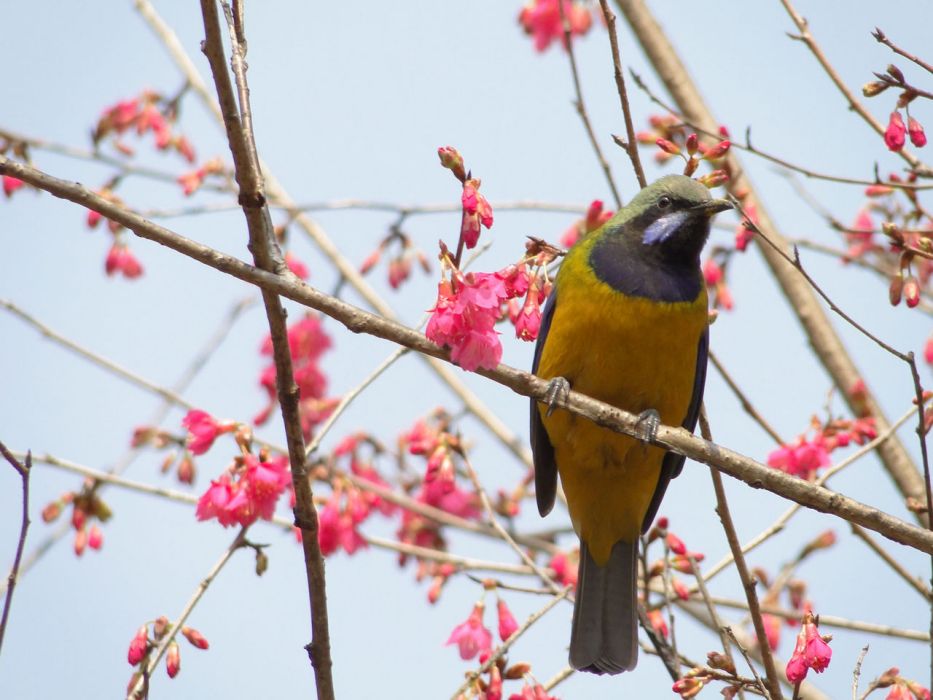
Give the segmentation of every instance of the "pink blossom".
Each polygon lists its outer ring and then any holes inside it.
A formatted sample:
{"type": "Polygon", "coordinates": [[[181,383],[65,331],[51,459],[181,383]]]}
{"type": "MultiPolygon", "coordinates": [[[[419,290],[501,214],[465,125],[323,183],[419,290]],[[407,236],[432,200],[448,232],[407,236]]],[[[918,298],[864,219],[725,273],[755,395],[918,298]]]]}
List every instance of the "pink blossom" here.
{"type": "Polygon", "coordinates": [[[828,453],[823,443],[818,439],[811,442],[806,441],[801,436],[795,445],[784,445],[770,453],[767,459],[768,465],[781,470],[791,475],[798,476],[805,479],[810,479],[818,469],[829,465],[830,461],[828,453]]]}
{"type": "Polygon", "coordinates": [[[489,229],[493,223],[493,214],[491,206],[484,196],[478,191],[481,183],[479,179],[467,179],[464,184],[461,199],[463,210],[463,215],[460,236],[466,248],[470,249],[474,248],[478,241],[481,225],[489,229]]]}
{"type": "Polygon", "coordinates": [[[246,467],[244,478],[253,516],[269,520],[273,517],[274,509],[279,497],[291,482],[291,474],[287,457],[283,456],[267,462],[260,461],[251,455],[247,455],[245,459],[246,467]]]}
{"type": "Polygon", "coordinates": [[[474,658],[477,654],[491,649],[492,635],[490,631],[483,626],[484,603],[478,602],[466,621],[455,627],[445,645],[458,644],[461,659],[468,660],[474,658]]]}
{"type": "MultiPolygon", "coordinates": [[[[540,52],[548,48],[553,41],[558,40],[564,42],[564,33],[558,0],[530,0],[522,9],[519,16],[519,21],[526,33],[533,37],[536,50],[540,52]]],[[[568,0],[561,0],[563,4],[563,9],[569,23],[571,35],[583,35],[589,30],[592,24],[592,18],[587,8],[581,3],[568,0]]]]}
{"type": "Polygon", "coordinates": [[[894,151],[899,151],[904,147],[907,129],[899,112],[896,110],[891,113],[888,125],[884,133],[884,141],[889,150],[894,151]]]}
{"type": "Polygon", "coordinates": [[[234,490],[228,474],[224,473],[219,480],[211,481],[211,485],[198,501],[196,509],[196,518],[200,521],[217,518],[221,525],[225,527],[232,525],[235,521],[230,512],[228,507],[234,496],[234,490]]]}
{"type": "Polygon", "coordinates": [[[340,505],[341,495],[340,490],[335,490],[319,513],[319,529],[318,536],[320,549],[325,556],[332,554],[342,547],[349,555],[368,545],[356,528],[366,511],[357,504],[341,509],[340,505]]]}
{"type": "Polygon", "coordinates": [[[105,271],[108,276],[112,276],[118,272],[128,279],[136,278],[142,275],[143,269],[141,265],[134,255],[126,246],[119,243],[115,243],[108,252],[105,261],[105,271]]]}
{"type": "Polygon", "coordinates": [[[885,697],[885,700],[914,700],[914,696],[910,692],[908,688],[900,683],[895,683],[885,697]]]}
{"type": "Polygon", "coordinates": [[[518,625],[515,619],[504,600],[500,598],[497,603],[498,623],[498,632],[501,640],[506,641],[517,631],[518,625]]]}
{"type": "Polygon", "coordinates": [[[797,684],[803,680],[811,667],[816,673],[821,673],[828,667],[832,655],[832,651],[827,642],[819,633],[813,614],[807,611],[797,637],[794,651],[786,667],[786,676],[791,683],[797,684]]]}
{"type": "Polygon", "coordinates": [[[922,125],[914,117],[909,117],[907,128],[910,140],[913,145],[920,148],[926,145],[927,139],[922,125]]]}
{"type": "Polygon", "coordinates": [[[222,431],[220,423],[209,414],[201,410],[193,409],[188,412],[182,421],[182,425],[188,430],[187,447],[194,455],[202,455],[208,451],[222,431]]]}
{"type": "Polygon", "coordinates": [[[658,609],[654,609],[647,612],[647,617],[656,633],[666,639],[668,638],[669,632],[668,626],[660,610],[658,609]]]}
{"type": "Polygon", "coordinates": [[[550,569],[554,571],[555,575],[555,580],[562,585],[576,587],[578,578],[578,567],[575,559],[570,562],[566,553],[562,551],[558,551],[552,558],[548,565],[550,569]]]}
{"type": "Polygon", "coordinates": [[[4,175],[2,178],[2,186],[4,194],[8,199],[17,190],[25,186],[25,181],[9,175],[4,175]]]}
{"type": "Polygon", "coordinates": [[[100,550],[103,543],[103,534],[97,525],[92,525],[89,529],[87,544],[91,549],[100,550]]]}
{"type": "Polygon", "coordinates": [[[290,251],[285,253],[285,262],[290,271],[302,280],[307,280],[309,277],[309,271],[307,266],[290,251]]]}
{"type": "Polygon", "coordinates": [[[458,278],[456,290],[451,282],[445,280],[440,283],[438,289],[438,298],[425,332],[428,339],[438,345],[450,347],[452,360],[469,372],[479,368],[494,369],[501,359],[502,349],[494,324],[498,319],[502,303],[508,299],[508,293],[504,281],[495,274],[479,273],[470,273],[458,278]]]}
{"type": "Polygon", "coordinates": [[[534,340],[538,337],[542,316],[541,303],[542,299],[541,288],[542,281],[539,277],[535,277],[527,292],[525,300],[514,323],[517,338],[528,341],[534,340]]]}
{"type": "Polygon", "coordinates": [[[924,348],[924,359],[927,364],[933,365],[933,335],[931,335],[925,343],[924,348]]]}
{"type": "Polygon", "coordinates": [[[783,628],[781,619],[773,615],[762,613],[762,620],[769,647],[773,650],[777,650],[780,642],[781,633],[783,628]]]}

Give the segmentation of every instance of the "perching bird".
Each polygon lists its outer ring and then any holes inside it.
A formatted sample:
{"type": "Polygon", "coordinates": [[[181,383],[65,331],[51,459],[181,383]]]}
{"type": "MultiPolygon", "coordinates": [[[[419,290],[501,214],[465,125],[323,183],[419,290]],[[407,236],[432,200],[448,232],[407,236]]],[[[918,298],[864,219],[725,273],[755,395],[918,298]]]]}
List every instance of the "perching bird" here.
{"type": "Polygon", "coordinates": [[[538,510],[544,517],[553,507],[559,473],[573,526],[581,542],[578,581],[569,654],[571,667],[589,672],[614,674],[633,669],[637,660],[636,558],[639,538],[653,520],[670,479],[681,473],[684,457],[599,426],[554,405],[557,394],[572,389],[638,415],[651,438],[659,423],[694,429],[701,404],[707,367],[708,325],[707,293],[699,262],[713,215],[732,207],[726,200],[713,199],[705,186],[685,176],[671,174],[646,187],[602,227],[581,239],[565,256],[545,309],[534,358],[533,373],[551,381],[550,404],[531,401],[531,432],[538,510]]]}

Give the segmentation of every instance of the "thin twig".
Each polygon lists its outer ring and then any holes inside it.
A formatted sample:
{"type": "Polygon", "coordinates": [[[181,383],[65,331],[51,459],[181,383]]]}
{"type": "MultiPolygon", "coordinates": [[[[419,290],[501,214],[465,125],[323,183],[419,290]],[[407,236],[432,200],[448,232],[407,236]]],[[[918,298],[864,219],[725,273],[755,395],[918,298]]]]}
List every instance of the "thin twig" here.
{"type": "MultiPolygon", "coordinates": [[[[872,538],[868,534],[865,530],[857,525],[850,524],[851,532],[861,540],[878,556],[897,574],[906,582],[910,585],[928,601],[931,599],[931,592],[929,587],[921,580],[917,578],[895,559],[872,538]]],[[[821,623],[825,620],[821,615],[821,623]]]]}
{"type": "Polygon", "coordinates": [[[785,443],[784,441],[776,431],[755,408],[751,402],[731,376],[719,360],[715,353],[709,351],[709,358],[712,363],[726,383],[738,399],[743,409],[776,443],[780,445],[785,443]]]}
{"type": "Polygon", "coordinates": [[[607,0],[600,0],[600,6],[606,21],[613,62],[615,80],[623,113],[627,138],[624,146],[631,163],[640,187],[644,188],[648,185],[641,162],[625,82],[616,30],[615,15],[609,7],[607,0]]]}
{"type": "MultiPolygon", "coordinates": [[[[710,471],[716,497],[716,511],[719,517],[735,562],[736,568],[748,602],[749,612],[758,640],[767,679],[767,687],[771,700],[781,700],[782,696],[780,680],[768,642],[757,595],[755,589],[757,582],[748,569],[734,525],[720,474],[714,467],[710,471]]],[[[701,406],[699,423],[705,440],[712,441],[709,424],[707,418],[705,408],[701,406]]]]}
{"type": "Polygon", "coordinates": [[[305,450],[306,457],[310,457],[318,448],[321,442],[342,414],[353,400],[385,371],[400,358],[408,352],[408,348],[400,347],[395,350],[382,362],[359,384],[351,390],[343,395],[340,401],[310,441],[305,450]]]}
{"type": "Polygon", "coordinates": [[[0,452],[11,466],[17,471],[21,478],[22,484],[22,510],[20,530],[14,561],[8,576],[6,591],[2,614],[0,618],[0,651],[1,651],[11,608],[13,594],[18,577],[27,534],[30,525],[29,510],[29,481],[32,464],[31,453],[27,453],[25,459],[22,463],[17,460],[4,444],[0,441],[0,452]]]}
{"type": "Polygon", "coordinates": [[[857,700],[860,675],[863,661],[869,650],[869,646],[866,644],[862,649],[858,657],[853,671],[852,694],[852,700],[857,700]]]}
{"type": "Polygon", "coordinates": [[[164,655],[169,645],[184,625],[191,613],[213,581],[230,559],[233,553],[243,545],[248,526],[244,526],[236,536],[231,544],[200,583],[178,617],[172,624],[166,634],[160,642],[154,653],[150,654],[145,668],[141,669],[141,673],[137,681],[127,694],[127,700],[135,700],[146,682],[164,655]]]}
{"type": "Polygon", "coordinates": [[[589,140],[605,176],[609,187],[613,195],[617,208],[621,208],[623,203],[614,181],[610,166],[602,151],[595,133],[590,122],[582,93],[573,45],[573,41],[570,24],[567,16],[565,4],[561,1],[558,5],[564,34],[564,41],[569,60],[576,97],[575,106],[577,112],[580,117],[589,140]]]}
{"type": "MultiPolygon", "coordinates": [[[[793,39],[803,42],[814,56],[827,75],[848,102],[851,110],[855,112],[879,135],[883,135],[885,130],[884,126],[874,118],[849,89],[832,65],[809,30],[808,23],[797,11],[789,0],[780,0],[786,11],[797,28],[799,35],[788,35],[793,39]]],[[[929,170],[918,158],[905,149],[901,149],[898,153],[914,170],[928,172],[929,170]]]]}
{"type": "Polygon", "coordinates": [[[895,44],[887,37],[881,29],[876,27],[872,35],[878,42],[887,46],[895,53],[904,57],[913,62],[927,71],[933,74],[933,66],[917,56],[906,51],[895,44]]]}

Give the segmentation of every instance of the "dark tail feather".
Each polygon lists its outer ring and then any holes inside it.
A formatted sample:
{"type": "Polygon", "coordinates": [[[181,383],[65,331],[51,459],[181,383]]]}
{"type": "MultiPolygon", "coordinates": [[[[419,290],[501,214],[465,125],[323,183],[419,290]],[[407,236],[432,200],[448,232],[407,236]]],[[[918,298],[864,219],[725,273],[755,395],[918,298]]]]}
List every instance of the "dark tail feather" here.
{"type": "Polygon", "coordinates": [[[585,543],[581,543],[579,571],[570,645],[570,664],[573,668],[598,674],[617,674],[634,668],[637,661],[637,633],[636,564],[637,544],[620,541],[614,545],[607,566],[599,567],[591,556],[585,543]]]}

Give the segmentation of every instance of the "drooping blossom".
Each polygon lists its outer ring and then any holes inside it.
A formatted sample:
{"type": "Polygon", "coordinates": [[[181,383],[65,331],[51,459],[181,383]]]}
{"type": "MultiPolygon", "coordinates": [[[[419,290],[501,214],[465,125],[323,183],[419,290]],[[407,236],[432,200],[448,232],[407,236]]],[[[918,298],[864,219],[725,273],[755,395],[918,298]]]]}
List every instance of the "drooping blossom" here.
{"type": "Polygon", "coordinates": [[[859,212],[851,227],[845,231],[845,238],[850,245],[842,262],[860,258],[877,247],[873,240],[874,223],[867,208],[863,208],[859,212]]]}
{"type": "Polygon", "coordinates": [[[140,662],[147,652],[149,644],[148,635],[148,625],[143,625],[138,630],[136,634],[131,641],[129,646],[127,658],[129,664],[135,666],[140,662]]]}
{"type": "Polygon", "coordinates": [[[359,489],[343,489],[335,488],[318,515],[319,523],[318,539],[322,554],[328,556],[341,548],[348,554],[353,554],[360,549],[369,546],[356,527],[369,515],[369,508],[360,498],[359,489]],[[346,499],[341,497],[346,491],[346,499]]]}
{"type": "Polygon", "coordinates": [[[519,693],[514,693],[509,696],[509,700],[558,700],[556,696],[549,695],[544,687],[540,683],[529,684],[527,681],[519,693]]]}
{"type": "Polygon", "coordinates": [[[907,130],[899,111],[896,110],[891,113],[888,124],[884,133],[884,141],[889,150],[894,151],[900,151],[905,145],[907,130]]]}
{"type": "Polygon", "coordinates": [[[485,605],[481,602],[477,602],[467,620],[455,627],[445,645],[457,644],[461,659],[468,660],[474,658],[477,654],[490,650],[492,643],[492,633],[483,625],[483,620],[485,605]]]}
{"type": "Polygon", "coordinates": [[[564,44],[565,37],[559,1],[563,3],[563,10],[570,28],[571,35],[581,36],[587,33],[592,25],[592,16],[584,3],[567,0],[530,0],[522,9],[518,19],[525,32],[533,38],[536,51],[543,52],[556,40],[564,44]]]}
{"type": "Polygon", "coordinates": [[[506,641],[518,630],[518,625],[514,617],[508,607],[505,601],[500,598],[497,602],[498,626],[498,630],[499,636],[502,641],[506,641]]]}
{"type": "MultiPolygon", "coordinates": [[[[328,385],[327,378],[319,364],[320,357],[332,346],[331,339],[323,329],[319,316],[309,313],[288,328],[287,332],[289,348],[292,356],[293,378],[299,389],[299,411],[306,439],[310,436],[315,426],[327,418],[337,403],[337,399],[325,397],[328,385]]],[[[270,362],[260,373],[259,383],[266,393],[268,401],[266,406],[252,419],[256,425],[262,425],[268,420],[278,403],[277,372],[274,362],[270,362]]],[[[271,336],[266,336],[260,347],[261,354],[271,356],[273,351],[271,336]]]]}
{"type": "Polygon", "coordinates": [[[251,455],[245,455],[212,483],[199,500],[196,509],[196,519],[203,521],[216,518],[222,526],[227,527],[236,524],[247,527],[259,518],[271,520],[277,500],[291,482],[291,474],[288,468],[288,459],[284,456],[269,460],[261,460],[251,455]]]}
{"type": "Polygon", "coordinates": [[[116,242],[109,250],[105,260],[105,271],[108,276],[112,276],[118,273],[122,274],[126,279],[133,279],[143,275],[143,269],[141,265],[130,249],[120,242],[116,242]]]}
{"type": "Polygon", "coordinates": [[[189,431],[186,443],[189,450],[195,455],[201,455],[207,452],[213,444],[215,440],[224,430],[222,424],[205,411],[192,409],[185,416],[182,421],[182,425],[189,431]]]}
{"type": "Polygon", "coordinates": [[[909,117],[907,127],[909,137],[912,144],[916,147],[920,148],[926,145],[927,139],[922,125],[919,121],[912,117],[909,117]]]}
{"type": "Polygon", "coordinates": [[[176,641],[172,640],[168,646],[166,654],[166,672],[170,678],[175,678],[180,670],[180,649],[176,641]]]}
{"type": "Polygon", "coordinates": [[[829,638],[820,635],[813,614],[808,612],[804,617],[796,642],[794,651],[785,669],[787,680],[794,684],[800,683],[806,676],[811,668],[818,673],[822,673],[828,666],[831,659],[832,651],[828,644],[829,638]]]}
{"type": "Polygon", "coordinates": [[[461,198],[463,212],[460,237],[468,250],[475,247],[479,238],[481,226],[490,229],[493,223],[493,215],[492,208],[488,201],[479,191],[481,181],[476,178],[469,178],[464,183],[461,198]]]}

